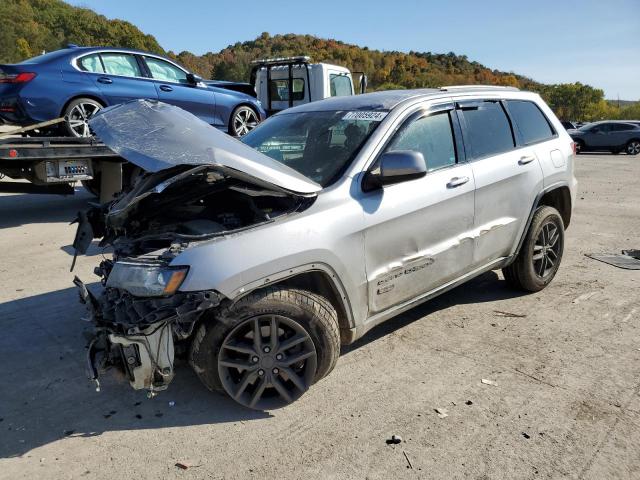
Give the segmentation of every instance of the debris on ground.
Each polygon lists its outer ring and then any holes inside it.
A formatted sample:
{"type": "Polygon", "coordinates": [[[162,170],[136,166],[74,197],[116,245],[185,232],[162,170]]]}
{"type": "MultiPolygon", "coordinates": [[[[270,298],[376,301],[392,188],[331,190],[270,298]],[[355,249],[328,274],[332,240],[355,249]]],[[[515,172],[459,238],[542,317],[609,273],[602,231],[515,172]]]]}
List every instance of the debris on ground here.
{"type": "Polygon", "coordinates": [[[175,401],[169,401],[168,404],[170,407],[174,407],[175,405],[175,401]]]}
{"type": "Polygon", "coordinates": [[[411,462],[406,452],[403,449],[403,453],[406,460],[408,464],[407,468],[412,469],[413,469],[412,463],[411,462]]]}
{"type": "Polygon", "coordinates": [[[525,318],[528,316],[525,314],[520,314],[509,312],[497,310],[494,310],[494,316],[497,316],[511,318],[525,318]]]}
{"type": "Polygon", "coordinates": [[[598,291],[593,291],[591,292],[585,293],[575,298],[572,302],[573,304],[577,304],[581,302],[589,299],[596,295],[597,295],[598,291]]]}
{"type": "Polygon", "coordinates": [[[622,254],[584,254],[589,258],[623,269],[640,270],[640,250],[631,249],[629,250],[622,250],[622,254]]]}
{"type": "Polygon", "coordinates": [[[444,408],[434,408],[435,412],[437,413],[439,418],[444,418],[448,417],[448,410],[444,408]]]}
{"type": "Polygon", "coordinates": [[[468,400],[464,403],[467,405],[473,405],[473,402],[470,400],[468,400]]]}
{"type": "Polygon", "coordinates": [[[489,385],[497,386],[497,382],[489,379],[483,379],[485,378],[481,379],[481,383],[489,385]]]}
{"type": "Polygon", "coordinates": [[[392,435],[391,438],[386,440],[386,443],[389,444],[400,444],[402,441],[402,437],[398,435],[392,435]]]}
{"type": "Polygon", "coordinates": [[[522,432],[522,436],[526,439],[530,439],[530,435],[525,432],[522,432]]]}
{"type": "Polygon", "coordinates": [[[190,466],[185,463],[179,462],[177,462],[176,461],[175,466],[183,470],[187,470],[189,467],[190,466]]]}

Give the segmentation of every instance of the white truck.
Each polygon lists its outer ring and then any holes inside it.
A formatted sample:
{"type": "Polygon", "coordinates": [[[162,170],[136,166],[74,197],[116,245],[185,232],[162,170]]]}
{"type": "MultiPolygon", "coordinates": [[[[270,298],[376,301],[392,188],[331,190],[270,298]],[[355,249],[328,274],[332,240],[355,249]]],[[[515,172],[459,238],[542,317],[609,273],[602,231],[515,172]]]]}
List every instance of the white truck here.
{"type": "Polygon", "coordinates": [[[250,75],[250,84],[254,87],[256,96],[269,115],[291,107],[327,98],[339,96],[349,96],[358,93],[364,93],[366,89],[367,77],[363,72],[352,72],[345,67],[324,63],[311,63],[308,56],[255,60],[250,75]],[[354,76],[358,86],[354,89],[354,76]]]}

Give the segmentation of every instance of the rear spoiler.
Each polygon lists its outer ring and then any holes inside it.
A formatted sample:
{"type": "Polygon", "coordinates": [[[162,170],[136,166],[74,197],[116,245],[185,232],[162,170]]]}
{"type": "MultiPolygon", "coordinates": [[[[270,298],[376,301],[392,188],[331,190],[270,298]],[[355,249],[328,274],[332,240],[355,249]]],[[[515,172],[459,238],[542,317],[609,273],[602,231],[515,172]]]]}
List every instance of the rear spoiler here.
{"type": "Polygon", "coordinates": [[[209,86],[235,91],[246,94],[255,98],[257,98],[257,94],[255,90],[254,86],[249,83],[241,82],[224,81],[214,80],[205,80],[204,83],[209,86]]]}

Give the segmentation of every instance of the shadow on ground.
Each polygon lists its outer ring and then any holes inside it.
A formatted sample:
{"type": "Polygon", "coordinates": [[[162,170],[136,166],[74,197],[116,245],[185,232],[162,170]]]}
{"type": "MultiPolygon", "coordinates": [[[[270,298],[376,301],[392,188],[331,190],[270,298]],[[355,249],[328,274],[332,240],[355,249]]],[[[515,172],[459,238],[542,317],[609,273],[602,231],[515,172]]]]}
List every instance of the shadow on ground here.
{"type": "MultiPolygon", "coordinates": [[[[245,409],[223,395],[206,391],[187,364],[177,366],[175,379],[168,390],[151,399],[147,399],[145,393],[132,390],[126,381],[108,375],[103,379],[101,392],[97,393],[84,374],[86,340],[83,331],[89,330],[89,324],[83,323],[84,308],[78,303],[75,287],[0,304],[0,318],[4,331],[0,338],[0,433],[0,454],[2,458],[22,455],[38,447],[71,436],[94,436],[113,431],[140,429],[154,429],[226,422],[247,421],[270,417],[269,413],[245,409]]],[[[354,344],[343,349],[344,355],[430,314],[457,304],[477,303],[516,296],[517,292],[508,289],[495,273],[490,272],[427,303],[380,325],[354,344]]]]}
{"type": "MultiPolygon", "coordinates": [[[[96,201],[96,197],[92,196],[84,188],[77,187],[73,195],[30,194],[24,193],[0,196],[0,228],[7,228],[36,223],[71,222],[76,216],[78,211],[87,209],[89,202],[96,201]]],[[[17,182],[0,182],[0,192],[6,192],[17,185],[24,185],[17,182]]]]}

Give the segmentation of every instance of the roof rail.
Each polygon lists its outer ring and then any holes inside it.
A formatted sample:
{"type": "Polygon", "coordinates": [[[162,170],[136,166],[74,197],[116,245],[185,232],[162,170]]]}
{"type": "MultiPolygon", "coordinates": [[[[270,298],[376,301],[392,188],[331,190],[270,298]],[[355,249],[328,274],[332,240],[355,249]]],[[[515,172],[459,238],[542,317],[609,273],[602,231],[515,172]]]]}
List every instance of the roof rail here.
{"type": "Polygon", "coordinates": [[[454,86],[446,86],[440,87],[441,92],[442,91],[461,90],[465,89],[488,90],[501,90],[516,91],[520,91],[520,89],[516,87],[507,86],[485,85],[456,85],[454,86]]]}
{"type": "Polygon", "coordinates": [[[261,59],[255,60],[250,63],[253,65],[261,65],[265,66],[270,65],[284,65],[301,63],[307,63],[312,59],[308,56],[295,56],[293,57],[271,58],[265,59],[261,59]]]}

